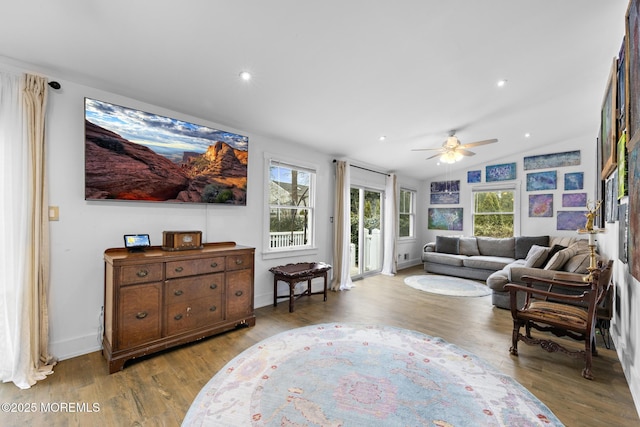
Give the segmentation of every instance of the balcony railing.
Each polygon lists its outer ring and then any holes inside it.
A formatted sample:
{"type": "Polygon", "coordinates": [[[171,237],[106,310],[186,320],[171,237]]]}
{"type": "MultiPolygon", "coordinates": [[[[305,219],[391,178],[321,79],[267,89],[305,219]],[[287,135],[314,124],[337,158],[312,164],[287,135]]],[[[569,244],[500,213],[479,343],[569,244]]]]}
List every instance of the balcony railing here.
{"type": "Polygon", "coordinates": [[[298,232],[270,232],[270,248],[280,248],[294,246],[305,246],[305,234],[302,230],[298,232]]]}

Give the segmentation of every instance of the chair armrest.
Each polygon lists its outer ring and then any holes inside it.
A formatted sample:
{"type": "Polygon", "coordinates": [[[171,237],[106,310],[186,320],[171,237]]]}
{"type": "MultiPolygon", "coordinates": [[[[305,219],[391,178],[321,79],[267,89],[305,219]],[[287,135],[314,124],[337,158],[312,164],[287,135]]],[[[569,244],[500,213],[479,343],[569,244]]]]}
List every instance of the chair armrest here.
{"type": "Polygon", "coordinates": [[[526,275],[521,278],[527,285],[527,286],[531,286],[534,282],[546,284],[554,286],[560,286],[576,290],[584,289],[588,290],[592,288],[592,284],[589,282],[584,282],[559,280],[554,278],[550,279],[533,276],[526,275]]]}
{"type": "Polygon", "coordinates": [[[529,295],[540,296],[551,298],[555,300],[559,300],[571,302],[580,302],[584,301],[592,290],[586,288],[582,294],[576,294],[570,295],[566,294],[562,294],[540,289],[532,288],[532,287],[514,284],[508,284],[503,287],[511,293],[523,292],[529,295]]]}

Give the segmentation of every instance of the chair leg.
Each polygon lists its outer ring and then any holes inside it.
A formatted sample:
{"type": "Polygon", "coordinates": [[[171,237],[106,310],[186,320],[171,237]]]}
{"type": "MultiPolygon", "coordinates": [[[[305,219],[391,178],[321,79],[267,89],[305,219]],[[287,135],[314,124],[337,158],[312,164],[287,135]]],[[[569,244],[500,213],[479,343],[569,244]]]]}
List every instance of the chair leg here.
{"type": "Polygon", "coordinates": [[[587,338],[589,339],[585,339],[585,367],[582,372],[582,376],[586,379],[593,380],[592,369],[592,358],[593,354],[592,349],[592,338],[587,338]]]}
{"type": "Polygon", "coordinates": [[[514,320],[514,325],[512,335],[512,345],[509,351],[511,355],[518,356],[518,349],[519,331],[521,326],[520,322],[514,320]]]}

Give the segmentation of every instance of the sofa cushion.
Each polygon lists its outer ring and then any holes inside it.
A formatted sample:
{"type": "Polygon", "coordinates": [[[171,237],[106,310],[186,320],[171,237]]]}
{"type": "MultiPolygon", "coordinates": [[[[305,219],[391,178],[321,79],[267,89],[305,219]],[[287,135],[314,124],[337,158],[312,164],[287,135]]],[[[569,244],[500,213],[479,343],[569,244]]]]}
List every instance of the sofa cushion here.
{"type": "Polygon", "coordinates": [[[423,258],[425,262],[447,265],[451,266],[462,267],[463,265],[463,259],[468,257],[461,255],[448,254],[436,252],[428,252],[423,254],[423,258]]]}
{"type": "Polygon", "coordinates": [[[493,290],[500,291],[504,291],[504,286],[509,283],[508,275],[506,269],[502,269],[504,270],[499,270],[493,273],[486,279],[486,283],[488,287],[489,287],[493,290]]]}
{"type": "Polygon", "coordinates": [[[481,255],[494,256],[499,257],[514,258],[515,252],[515,238],[501,238],[481,237],[477,237],[478,248],[481,255]]]}
{"type": "Polygon", "coordinates": [[[529,251],[533,245],[536,245],[544,247],[549,247],[549,235],[545,236],[523,236],[515,237],[515,259],[524,259],[528,256],[529,251]]]}
{"type": "Polygon", "coordinates": [[[562,270],[567,272],[584,274],[588,272],[587,266],[589,268],[590,260],[590,254],[583,252],[577,254],[567,261],[562,268],[562,270]]]}
{"type": "Polygon", "coordinates": [[[477,244],[477,239],[474,237],[461,237],[459,240],[459,254],[463,255],[472,256],[476,256],[480,254],[477,244]]]}
{"type": "Polygon", "coordinates": [[[442,253],[453,254],[459,254],[459,237],[436,236],[436,252],[442,253]]]}
{"type": "Polygon", "coordinates": [[[478,255],[480,256],[469,257],[462,260],[463,266],[466,267],[479,269],[492,270],[500,270],[515,260],[513,258],[503,257],[490,256],[478,255]]]}
{"type": "Polygon", "coordinates": [[[526,257],[524,266],[527,267],[538,268],[544,265],[544,263],[551,248],[543,246],[536,245],[532,245],[526,257]]]}

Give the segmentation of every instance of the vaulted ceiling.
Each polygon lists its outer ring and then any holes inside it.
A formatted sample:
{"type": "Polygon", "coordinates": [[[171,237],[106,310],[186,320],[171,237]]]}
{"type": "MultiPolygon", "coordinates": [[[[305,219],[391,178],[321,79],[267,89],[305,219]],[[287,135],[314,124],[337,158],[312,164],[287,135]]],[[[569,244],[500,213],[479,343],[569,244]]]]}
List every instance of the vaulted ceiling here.
{"type": "Polygon", "coordinates": [[[0,58],[26,63],[53,79],[74,81],[210,121],[238,130],[311,146],[336,157],[347,157],[364,165],[421,179],[439,174],[436,160],[411,149],[439,147],[453,129],[463,143],[498,137],[499,143],[473,149],[477,154],[458,163],[453,168],[467,168],[534,147],[549,146],[572,139],[594,143],[599,127],[599,113],[609,72],[622,43],[627,0],[538,0],[534,1],[478,0],[192,0],[179,2],[166,0],[35,0],[27,2],[11,0],[0,6],[0,58]],[[247,82],[239,78],[240,71],[249,71],[253,78],[247,82]],[[499,89],[498,80],[507,80],[499,89]]]}

